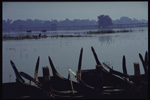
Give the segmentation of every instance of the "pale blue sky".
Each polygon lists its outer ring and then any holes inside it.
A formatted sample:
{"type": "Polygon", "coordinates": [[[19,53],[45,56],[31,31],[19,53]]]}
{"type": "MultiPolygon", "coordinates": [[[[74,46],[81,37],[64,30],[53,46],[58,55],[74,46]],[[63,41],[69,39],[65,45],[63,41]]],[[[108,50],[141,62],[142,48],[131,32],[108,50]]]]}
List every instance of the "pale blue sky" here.
{"type": "Polygon", "coordinates": [[[113,20],[120,19],[120,17],[125,16],[130,17],[128,18],[144,19],[148,19],[148,2],[144,1],[145,2],[139,2],[135,1],[137,2],[3,2],[2,5],[2,18],[6,20],[8,18],[13,20],[20,19],[24,20],[29,19],[52,20],[50,19],[64,20],[67,18],[71,20],[76,19],[92,19],[97,20],[97,16],[104,14],[105,15],[109,15],[113,20]]]}

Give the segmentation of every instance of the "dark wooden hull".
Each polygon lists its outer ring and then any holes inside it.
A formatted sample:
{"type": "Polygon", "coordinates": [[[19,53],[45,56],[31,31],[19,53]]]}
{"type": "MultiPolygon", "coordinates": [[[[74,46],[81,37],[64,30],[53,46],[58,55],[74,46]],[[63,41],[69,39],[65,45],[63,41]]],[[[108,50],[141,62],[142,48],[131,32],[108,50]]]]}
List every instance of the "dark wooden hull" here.
{"type": "MultiPolygon", "coordinates": [[[[47,97],[43,95],[43,91],[38,88],[34,87],[35,86],[25,85],[19,84],[15,82],[16,83],[5,83],[1,86],[3,87],[2,90],[2,99],[133,99],[131,98],[136,99],[148,99],[148,90],[146,95],[144,91],[144,93],[138,93],[138,92],[135,94],[131,92],[135,92],[134,91],[128,92],[130,93],[115,91],[113,91],[113,87],[111,90],[111,87],[106,89],[106,87],[104,90],[102,94],[90,94],[86,96],[80,93],[71,94],[73,93],[69,92],[71,93],[62,93],[61,91],[57,91],[53,92],[53,97],[47,97]]],[[[143,92],[142,90],[141,92],[143,92]]]]}
{"type": "Polygon", "coordinates": [[[38,98],[42,98],[41,97],[42,92],[41,89],[32,85],[28,85],[20,83],[15,82],[13,83],[3,83],[2,86],[2,98],[5,99],[13,99],[28,98],[36,98],[34,99],[38,98]]]}
{"type": "MultiPolygon", "coordinates": [[[[80,97],[85,98],[89,96],[90,94],[90,96],[95,95],[96,92],[95,89],[90,88],[82,84],[72,81],[73,90],[75,91],[74,95],[73,93],[63,94],[61,95],[69,96],[73,98],[79,98],[80,97]]],[[[64,79],[66,78],[62,79],[58,77],[57,78],[55,77],[56,78],[52,78],[51,83],[52,89],[56,90],[57,91],[72,91],[71,82],[69,79],[64,79]]]]}
{"type": "MultiPolygon", "coordinates": [[[[124,80],[118,77],[111,74],[112,73],[107,73],[103,72],[103,77],[102,75],[103,80],[102,78],[103,84],[105,86],[126,86],[126,84],[124,80]]],[[[90,69],[92,70],[82,70],[81,79],[87,84],[91,86],[95,87],[97,82],[97,77],[96,70],[94,69],[90,69]]]]}
{"type": "MultiPolygon", "coordinates": [[[[103,85],[106,86],[124,86],[122,87],[129,86],[126,84],[128,84],[124,79],[116,75],[113,75],[109,72],[103,72],[103,78],[102,82],[103,80],[103,85]]],[[[96,85],[97,79],[96,69],[89,69],[87,70],[81,70],[82,74],[81,73],[81,78],[85,83],[89,85],[94,86],[96,85]]],[[[133,75],[128,76],[132,78],[132,81],[130,78],[130,81],[136,82],[136,80],[140,80],[146,83],[148,82],[148,78],[146,74],[143,74],[141,75],[138,77],[136,77],[133,75]]]]}

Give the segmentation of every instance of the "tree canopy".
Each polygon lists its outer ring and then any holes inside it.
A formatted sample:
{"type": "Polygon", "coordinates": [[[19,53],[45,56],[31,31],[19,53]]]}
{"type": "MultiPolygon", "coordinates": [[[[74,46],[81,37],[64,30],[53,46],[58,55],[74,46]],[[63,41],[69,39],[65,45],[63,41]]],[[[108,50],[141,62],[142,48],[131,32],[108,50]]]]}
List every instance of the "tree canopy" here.
{"type": "Polygon", "coordinates": [[[99,28],[102,28],[107,27],[112,25],[112,19],[107,15],[101,15],[99,16],[98,17],[98,22],[99,28]]]}

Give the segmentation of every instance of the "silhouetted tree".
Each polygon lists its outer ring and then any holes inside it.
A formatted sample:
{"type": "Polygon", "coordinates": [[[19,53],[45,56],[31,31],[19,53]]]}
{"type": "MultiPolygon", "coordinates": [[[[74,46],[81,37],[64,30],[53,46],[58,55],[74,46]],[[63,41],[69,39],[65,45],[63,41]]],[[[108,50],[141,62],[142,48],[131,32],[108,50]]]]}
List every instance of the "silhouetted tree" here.
{"type": "Polygon", "coordinates": [[[102,28],[107,27],[112,25],[112,19],[107,15],[100,15],[99,17],[98,15],[98,20],[99,28],[102,28]]]}
{"type": "Polygon", "coordinates": [[[13,21],[9,19],[7,20],[3,20],[3,30],[5,31],[10,30],[11,32],[11,30],[15,31],[20,30],[35,30],[50,29],[54,29],[50,27],[61,27],[76,26],[82,26],[93,25],[97,25],[97,24],[96,20],[83,19],[81,20],[82,19],[77,19],[71,20],[67,18],[65,20],[61,20],[59,21],[55,19],[49,20],[41,20],[37,19],[31,20],[32,19],[20,20],[22,19],[15,20],[13,21]],[[54,26],[52,25],[55,24],[54,26]]]}

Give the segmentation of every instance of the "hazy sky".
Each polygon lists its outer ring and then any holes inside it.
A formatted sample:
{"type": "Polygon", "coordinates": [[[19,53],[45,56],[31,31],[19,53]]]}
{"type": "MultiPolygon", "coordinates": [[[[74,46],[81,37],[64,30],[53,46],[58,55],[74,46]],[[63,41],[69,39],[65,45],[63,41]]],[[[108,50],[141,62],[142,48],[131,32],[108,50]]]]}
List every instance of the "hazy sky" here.
{"type": "Polygon", "coordinates": [[[10,19],[15,20],[20,19],[24,20],[29,19],[51,20],[51,19],[64,20],[67,18],[71,20],[76,19],[92,19],[97,20],[97,16],[104,14],[105,15],[109,15],[112,19],[113,20],[120,19],[120,17],[125,16],[130,17],[128,18],[144,19],[148,19],[148,2],[139,2],[135,1],[137,2],[3,2],[2,5],[2,18],[6,20],[6,19],[10,19]]]}

